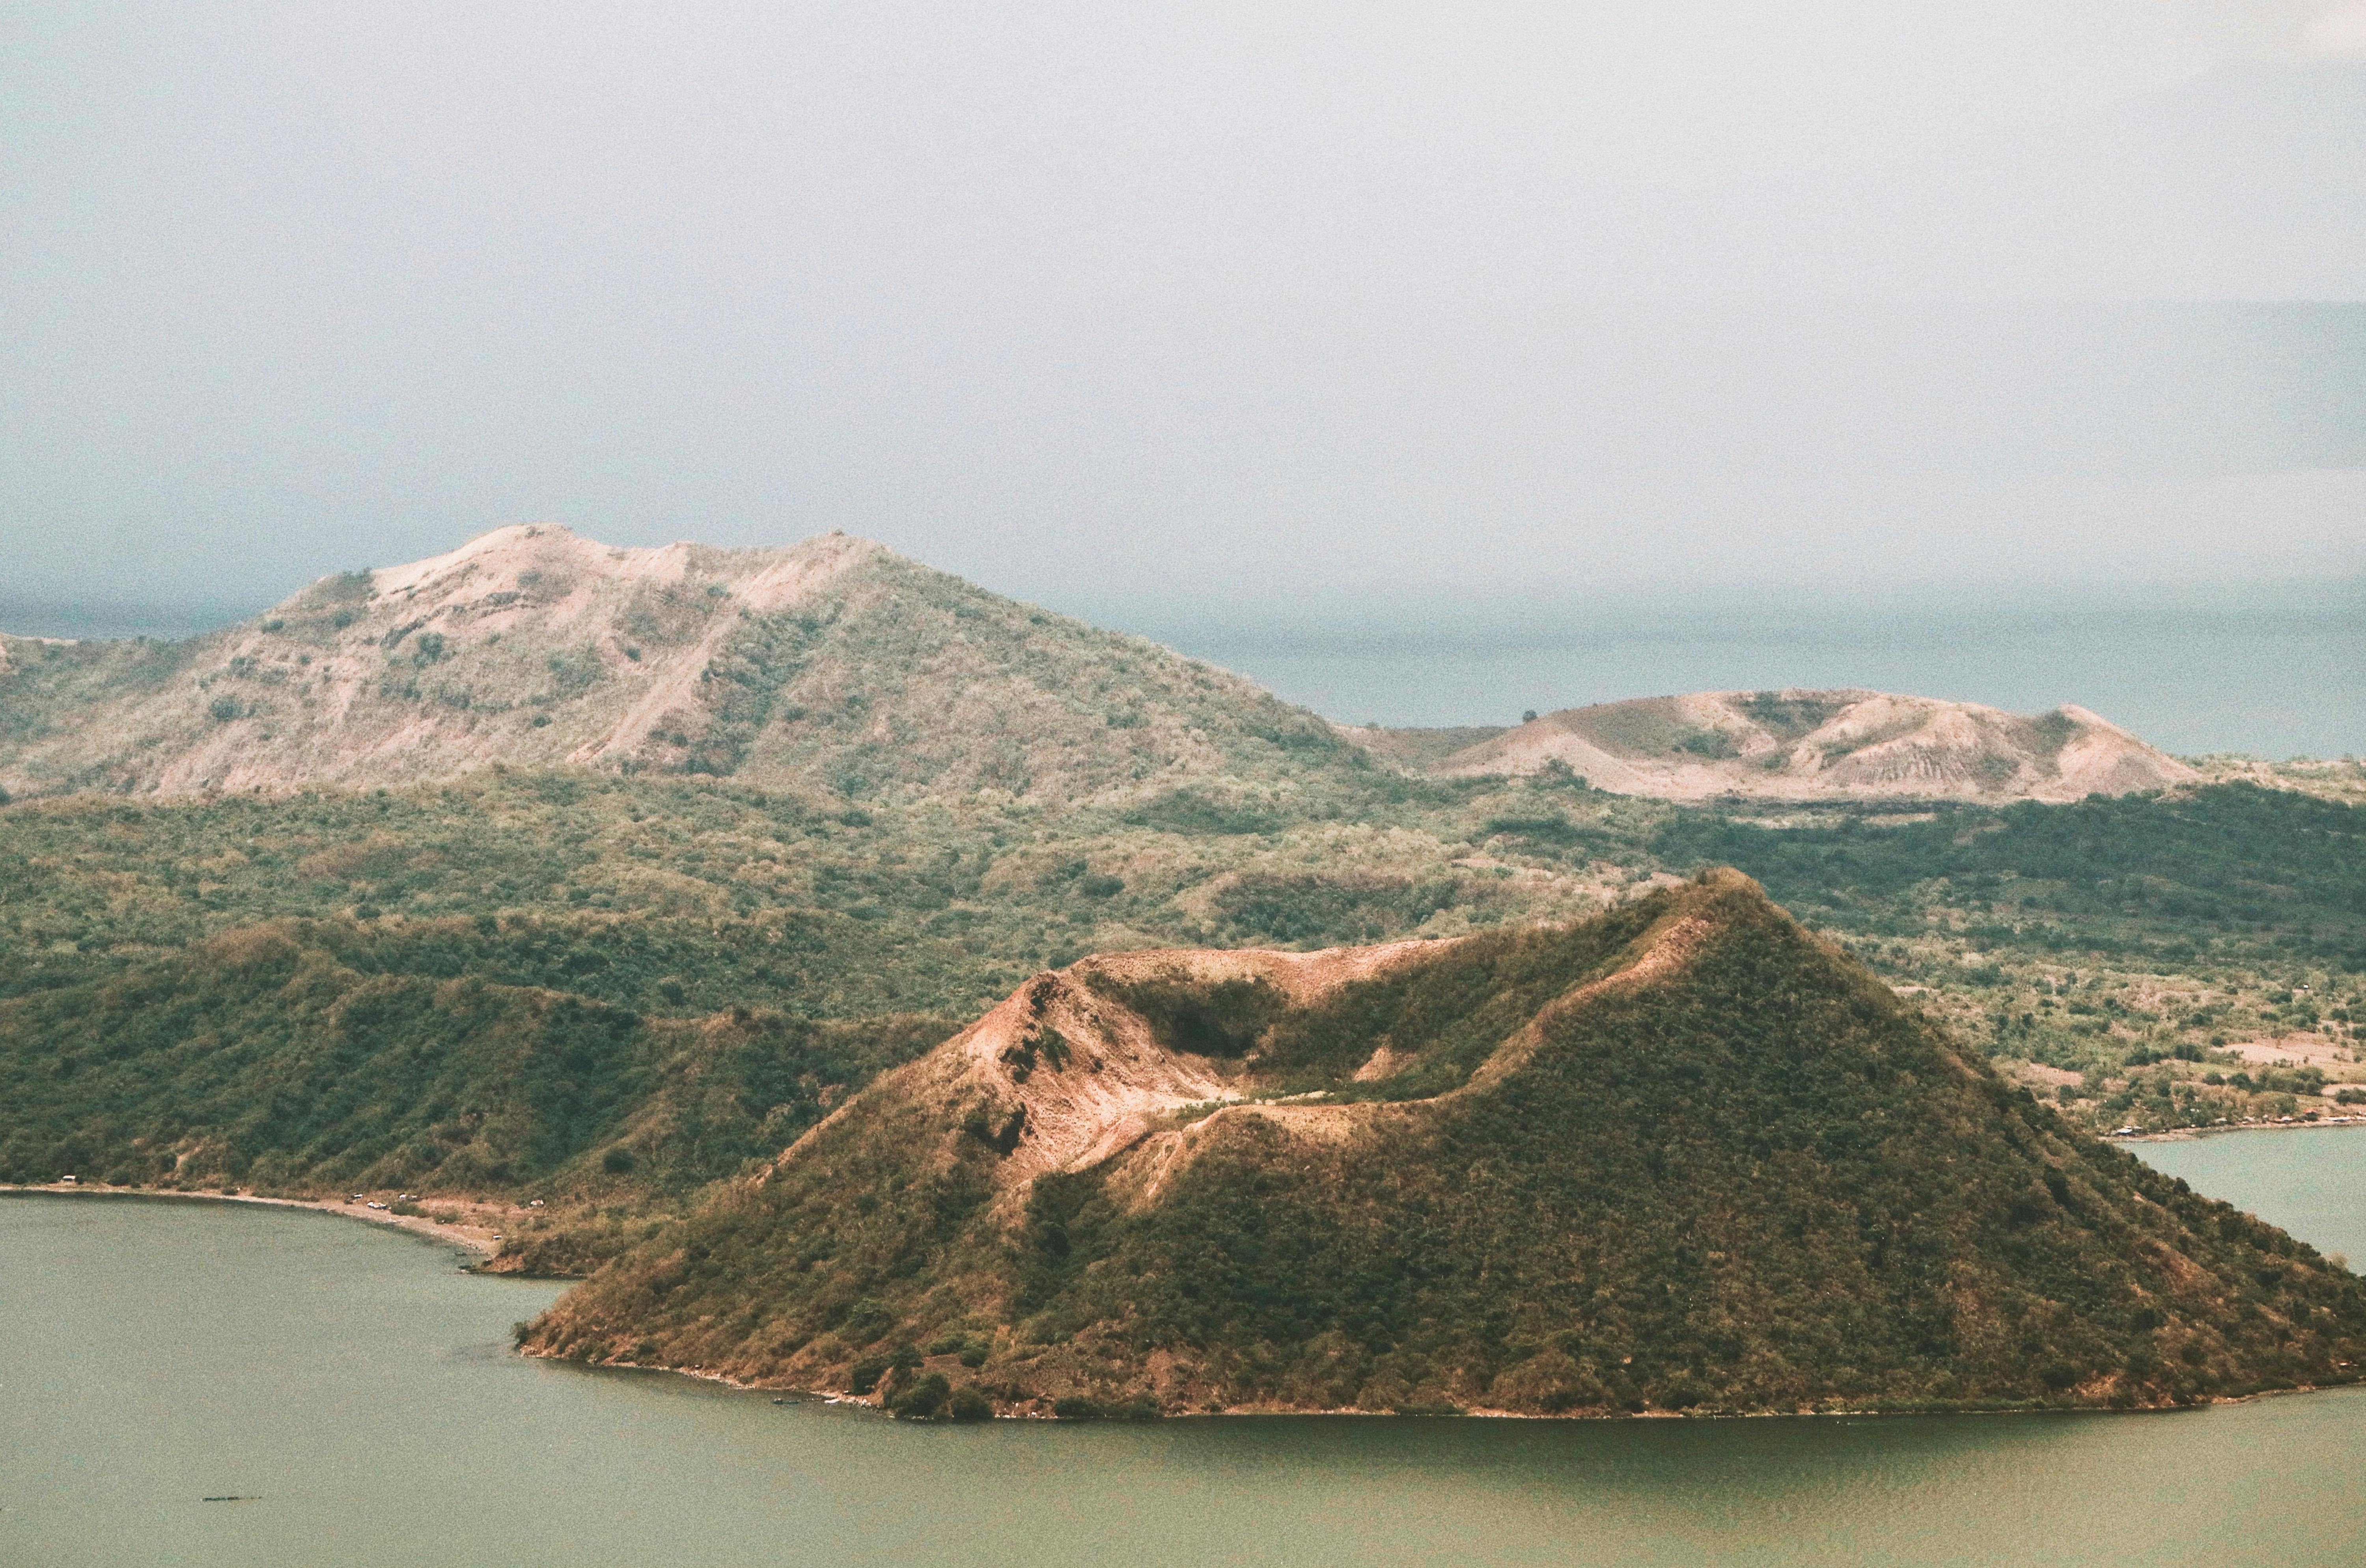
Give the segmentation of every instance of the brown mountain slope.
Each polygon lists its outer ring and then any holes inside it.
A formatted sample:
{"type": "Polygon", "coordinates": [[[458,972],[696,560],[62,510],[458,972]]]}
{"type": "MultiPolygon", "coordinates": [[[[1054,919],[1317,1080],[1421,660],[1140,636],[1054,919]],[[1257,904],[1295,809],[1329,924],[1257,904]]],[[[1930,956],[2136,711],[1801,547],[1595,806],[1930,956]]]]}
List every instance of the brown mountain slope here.
{"type": "Polygon", "coordinates": [[[1979,705],[1860,690],[1710,693],[1629,701],[1554,712],[1454,752],[1428,770],[1448,775],[1533,773],[1558,764],[1611,792],[1680,800],[1735,796],[1791,800],[1896,797],[2060,801],[2157,790],[2201,781],[2200,773],[2090,712],[2068,705],[2032,718],[1979,705]]]}
{"type": "Polygon", "coordinates": [[[834,534],[778,549],[612,548],[551,525],[505,527],[433,560],[321,580],[252,622],[186,642],[64,643],[0,637],[0,787],[20,795],[78,788],[164,794],[440,778],[492,763],[728,775],[762,787],[828,790],[862,797],[908,791],[945,796],[987,789],[1066,799],[1225,772],[1257,775],[1285,761],[1347,755],[1322,722],[1234,676],[1154,646],[1006,601],[862,540],[834,534]]]}
{"type": "Polygon", "coordinates": [[[2366,1285],[2306,1247],[2077,1133],[1726,871],[1575,925],[1313,953],[1164,952],[1101,957],[1042,976],[928,1056],[876,1081],[771,1164],[611,1263],[529,1328],[539,1354],[692,1369],[757,1382],[882,1392],[899,1412],[1461,1408],[1549,1413],[2184,1403],[2227,1392],[2347,1380],[2366,1349],[2366,1285]]]}

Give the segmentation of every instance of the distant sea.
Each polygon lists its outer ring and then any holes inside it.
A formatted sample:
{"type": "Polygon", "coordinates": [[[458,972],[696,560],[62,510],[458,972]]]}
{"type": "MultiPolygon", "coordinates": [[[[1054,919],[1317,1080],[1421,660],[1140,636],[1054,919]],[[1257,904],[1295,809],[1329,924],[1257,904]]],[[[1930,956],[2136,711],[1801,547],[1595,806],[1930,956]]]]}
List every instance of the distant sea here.
{"type": "MultiPolygon", "coordinates": [[[[1846,607],[1705,609],[1684,615],[1517,612],[1496,618],[1394,613],[1366,618],[1199,620],[1175,615],[1084,608],[1085,618],[1140,634],[1248,677],[1338,722],[1425,726],[1516,724],[1522,713],[1689,691],[1855,686],[1979,702],[2026,714],[2076,702],[2180,756],[2232,750],[2272,758],[2366,754],[2366,585],[2349,581],[2144,604],[1975,611],[1908,606],[1877,614],[1846,607]]],[[[0,595],[0,630],[33,636],[184,637],[242,618],[249,610],[13,602],[0,595]]]]}
{"type": "Polygon", "coordinates": [[[1856,686],[1985,703],[2022,714],[2075,702],[2178,755],[2235,750],[2274,759],[2366,754],[2366,615],[2353,592],[2304,595],[2272,604],[1957,615],[1911,612],[1887,616],[1808,613],[1781,623],[1758,615],[1602,626],[1473,626],[1445,634],[1416,624],[1369,624],[1313,632],[1170,625],[1144,635],[1253,678],[1284,696],[1342,722],[1420,726],[1517,723],[1522,713],[1689,691],[1856,686]]]}

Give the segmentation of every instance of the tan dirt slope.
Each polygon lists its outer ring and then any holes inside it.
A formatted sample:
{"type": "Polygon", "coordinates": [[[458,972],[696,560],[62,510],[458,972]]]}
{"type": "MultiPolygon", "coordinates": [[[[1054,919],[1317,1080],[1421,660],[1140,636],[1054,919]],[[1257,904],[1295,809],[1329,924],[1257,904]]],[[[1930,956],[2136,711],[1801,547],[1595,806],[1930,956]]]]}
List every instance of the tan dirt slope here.
{"type": "MultiPolygon", "coordinates": [[[[1451,950],[1454,942],[1412,940],[1373,946],[1301,953],[1269,950],[1152,950],[1090,956],[1065,969],[1040,974],[928,1056],[889,1074],[868,1095],[980,1111],[1008,1149],[997,1178],[1008,1201],[1023,1202],[1027,1183],[1037,1176],[1086,1169],[1152,1138],[1155,1123],[1181,1107],[1243,1097],[1238,1070],[1160,1043],[1150,1021],[1095,983],[1158,980],[1201,988],[1234,981],[1262,982],[1297,1007],[1309,1006],[1343,987],[1451,950]]],[[[781,1157],[781,1164],[803,1158],[829,1137],[843,1111],[811,1129],[781,1157]]]]}
{"type": "Polygon", "coordinates": [[[1788,801],[1885,797],[2064,801],[2158,790],[2201,782],[2201,773],[2091,712],[2071,705],[2032,718],[1976,704],[1862,690],[1793,691],[1723,692],[1637,700],[1554,712],[1457,751],[1431,769],[1451,776],[1535,773],[1558,763],[1607,791],[1684,801],[1732,796],[1788,801]]]}
{"type": "MultiPolygon", "coordinates": [[[[1376,1116],[1402,1120],[1412,1102],[1304,1104],[1258,1099],[1254,1056],[1227,1063],[1162,1043],[1151,1020],[1119,998],[1124,987],[1147,982],[1202,991],[1239,981],[1267,986],[1290,1009],[1313,1008],[1351,985],[1445,959],[1471,939],[1407,941],[1313,951],[1164,949],[1092,955],[1063,970],[1042,972],[928,1055],[891,1073],[857,1099],[956,1108],[953,1119],[978,1118],[1005,1150],[995,1175],[1006,1223],[1015,1216],[1035,1178],[1085,1171],[1123,1154],[1121,1183],[1148,1202],[1204,1135],[1248,1116],[1324,1144],[1355,1138],[1376,1116]],[[1173,1112],[1222,1100],[1223,1107],[1179,1129],[1163,1128],[1173,1112]]],[[[1686,961],[1707,927],[1687,912],[1651,923],[1609,974],[1570,991],[1539,1016],[1513,1030],[1456,1094],[1481,1089],[1516,1071],[1537,1047],[1543,1021],[1611,990],[1660,979],[1686,961]]],[[[815,1157],[858,1103],[853,1100],[786,1149],[772,1169],[815,1157]]],[[[1410,1062],[1391,1063],[1383,1043],[1356,1080],[1391,1076],[1410,1062]]],[[[1719,871],[1702,879],[1701,888],[1759,890],[1737,873],[1719,871]]]]}

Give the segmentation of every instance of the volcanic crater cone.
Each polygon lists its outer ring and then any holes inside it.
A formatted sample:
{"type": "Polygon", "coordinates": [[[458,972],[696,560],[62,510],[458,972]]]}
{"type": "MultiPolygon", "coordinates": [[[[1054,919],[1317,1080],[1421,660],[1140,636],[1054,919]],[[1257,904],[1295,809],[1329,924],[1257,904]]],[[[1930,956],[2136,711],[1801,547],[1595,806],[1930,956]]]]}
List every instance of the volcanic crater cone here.
{"type": "Polygon", "coordinates": [[[530,1327],[527,1348],[547,1356],[685,1368],[764,1384],[873,1391],[910,1413],[1015,1411],[1486,1409],[1527,1413],[2167,1404],[2266,1388],[2349,1381],[2366,1347],[2366,1284],[2310,1248],[2071,1128],[1729,871],[1570,926],[1316,953],[1160,952],[1098,957],[1042,976],[930,1055],[880,1078],[759,1172],[607,1266],[530,1327]]]}

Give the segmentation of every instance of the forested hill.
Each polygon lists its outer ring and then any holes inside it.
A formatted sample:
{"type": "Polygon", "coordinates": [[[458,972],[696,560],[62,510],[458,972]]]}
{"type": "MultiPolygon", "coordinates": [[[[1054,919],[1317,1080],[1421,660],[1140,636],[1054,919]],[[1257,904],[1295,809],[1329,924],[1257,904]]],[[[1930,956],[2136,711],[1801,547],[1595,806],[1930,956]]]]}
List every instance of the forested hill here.
{"type": "Polygon", "coordinates": [[[929,1057],[882,1079],[772,1164],[633,1247],[530,1327],[531,1349],[591,1362],[675,1366],[768,1383],[873,1392],[900,1413],[1482,1409],[1552,1413],[2168,1404],[2268,1387],[2349,1381],[2366,1350],[2366,1284],[2307,1247],[2076,1132],[1727,872],[1573,926],[1291,959],[1230,953],[1152,953],[1044,974],[929,1057]]]}

